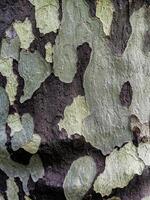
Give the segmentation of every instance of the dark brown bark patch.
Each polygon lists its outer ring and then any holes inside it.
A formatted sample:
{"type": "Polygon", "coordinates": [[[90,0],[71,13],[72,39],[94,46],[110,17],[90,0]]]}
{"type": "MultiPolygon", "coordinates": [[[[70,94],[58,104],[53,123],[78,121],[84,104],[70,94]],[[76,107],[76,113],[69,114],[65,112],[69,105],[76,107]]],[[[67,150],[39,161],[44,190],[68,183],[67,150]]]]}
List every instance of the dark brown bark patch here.
{"type": "Polygon", "coordinates": [[[0,87],[1,87],[5,88],[7,83],[7,80],[5,76],[4,77],[0,71],[0,87]]]}
{"type": "Polygon", "coordinates": [[[7,190],[6,180],[7,182],[8,177],[0,168],[0,193],[4,194],[3,193],[7,190]]]}
{"type": "Polygon", "coordinates": [[[21,178],[15,177],[17,178],[14,178],[16,185],[18,186],[19,192],[18,191],[19,200],[24,200],[25,198],[24,199],[25,194],[23,190],[22,183],[20,179],[21,178]]]}
{"type": "Polygon", "coordinates": [[[146,1],[147,0],[132,0],[129,5],[130,5],[130,15],[135,11],[139,9],[143,6],[146,1]]]}
{"type": "Polygon", "coordinates": [[[140,135],[141,131],[138,127],[134,127],[132,131],[133,135],[133,142],[135,146],[139,146],[138,145],[140,141],[140,135]]]}
{"type": "Polygon", "coordinates": [[[28,17],[30,18],[30,16],[33,11],[33,7],[29,2],[28,0],[1,0],[0,3],[0,35],[0,39],[4,36],[5,30],[11,25],[14,20],[19,20],[24,21],[25,18],[28,17]]]}
{"type": "Polygon", "coordinates": [[[115,11],[113,15],[113,21],[112,21],[110,37],[111,47],[114,53],[118,55],[122,55],[127,45],[128,40],[131,34],[131,27],[129,19],[130,18],[129,11],[129,4],[128,0],[113,0],[114,6],[115,7],[115,11]]]}
{"type": "Polygon", "coordinates": [[[28,153],[28,152],[21,148],[16,151],[12,151],[8,153],[10,153],[10,158],[14,161],[24,165],[28,165],[30,161],[30,159],[32,156],[32,154],[28,153]]]}
{"type": "Polygon", "coordinates": [[[89,6],[89,10],[92,17],[95,17],[96,15],[96,0],[86,0],[86,2],[87,2],[89,6]]]}
{"type": "Polygon", "coordinates": [[[63,16],[62,9],[62,0],[59,0],[59,20],[61,21],[63,16]]]}
{"type": "Polygon", "coordinates": [[[95,192],[93,188],[91,188],[88,193],[87,193],[83,199],[84,200],[104,200],[100,194],[95,192]]]}
{"type": "Polygon", "coordinates": [[[133,91],[129,81],[128,81],[124,83],[121,89],[120,95],[120,99],[121,105],[127,107],[128,109],[131,104],[132,102],[133,91]]]}

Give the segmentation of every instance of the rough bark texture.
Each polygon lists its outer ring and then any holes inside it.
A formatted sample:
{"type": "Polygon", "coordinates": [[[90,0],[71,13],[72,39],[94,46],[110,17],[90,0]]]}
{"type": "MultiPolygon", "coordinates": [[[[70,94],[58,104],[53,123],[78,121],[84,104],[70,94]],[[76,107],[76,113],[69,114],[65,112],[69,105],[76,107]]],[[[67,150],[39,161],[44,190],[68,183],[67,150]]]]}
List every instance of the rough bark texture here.
{"type": "Polygon", "coordinates": [[[150,58],[150,4],[149,0],[0,0],[0,7],[0,121],[0,199],[11,200],[117,200],[145,200],[150,199],[150,139],[149,126],[150,72],[149,68],[150,58]]]}

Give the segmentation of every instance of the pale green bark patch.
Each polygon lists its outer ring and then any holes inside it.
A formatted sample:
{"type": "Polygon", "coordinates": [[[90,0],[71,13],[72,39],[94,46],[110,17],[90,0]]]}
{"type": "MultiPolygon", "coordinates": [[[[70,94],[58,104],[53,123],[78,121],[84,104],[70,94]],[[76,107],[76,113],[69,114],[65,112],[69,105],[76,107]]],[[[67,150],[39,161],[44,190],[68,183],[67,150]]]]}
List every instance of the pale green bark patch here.
{"type": "Polygon", "coordinates": [[[140,143],[138,147],[138,152],[139,158],[143,161],[145,165],[150,166],[150,143],[140,143]]]}
{"type": "Polygon", "coordinates": [[[46,53],[46,61],[52,63],[53,61],[52,56],[53,52],[53,48],[51,43],[49,42],[45,45],[46,53]]]}
{"type": "Polygon", "coordinates": [[[29,0],[35,7],[35,14],[37,27],[39,28],[40,32],[45,34],[52,31],[55,32],[56,32],[59,27],[60,23],[59,18],[59,13],[58,8],[59,10],[59,4],[58,0],[45,0],[47,1],[39,0],[29,0]]]}
{"type": "Polygon", "coordinates": [[[15,100],[15,97],[17,93],[17,85],[18,87],[17,76],[13,73],[12,62],[13,62],[11,58],[7,59],[3,58],[0,58],[0,71],[4,77],[5,76],[7,78],[6,91],[9,97],[10,103],[11,104],[13,104],[15,100]]]}
{"type": "Polygon", "coordinates": [[[26,144],[30,141],[31,141],[31,140],[33,136],[34,126],[32,116],[31,118],[30,114],[27,113],[23,115],[21,119],[21,126],[23,127],[18,127],[22,129],[20,130],[19,130],[13,133],[12,140],[11,138],[12,149],[15,151],[22,147],[22,146],[26,144]]]}
{"type": "Polygon", "coordinates": [[[112,190],[113,189],[118,188],[122,188],[128,185],[129,181],[133,179],[133,178],[136,174],[141,175],[143,171],[145,166],[143,162],[138,158],[138,155],[136,147],[131,143],[128,143],[118,151],[116,148],[110,155],[106,157],[105,169],[102,174],[99,175],[96,180],[94,184],[94,190],[99,193],[103,196],[107,195],[107,196],[111,194],[112,190]]]}
{"type": "Polygon", "coordinates": [[[38,151],[41,141],[41,137],[37,134],[33,134],[33,136],[31,140],[27,143],[22,146],[23,149],[32,154],[38,153],[36,152],[38,151]]]}
{"type": "Polygon", "coordinates": [[[18,36],[19,36],[21,44],[21,48],[28,49],[30,45],[30,43],[34,40],[34,36],[32,32],[32,25],[29,19],[27,17],[24,22],[19,21],[15,21],[15,24],[14,22],[13,26],[16,31],[18,36]]]}
{"type": "Polygon", "coordinates": [[[110,30],[113,17],[114,8],[113,4],[111,0],[97,0],[96,9],[96,16],[100,19],[103,24],[103,29],[106,35],[109,35],[110,34],[110,30]]]}
{"type": "Polygon", "coordinates": [[[59,33],[56,39],[56,43],[54,46],[54,53],[53,57],[54,63],[54,71],[55,75],[59,77],[61,81],[69,83],[72,82],[74,76],[76,72],[76,68],[77,58],[76,51],[77,47],[83,43],[89,41],[87,42],[92,43],[92,40],[97,37],[96,36],[100,34],[99,26],[98,21],[92,20],[89,16],[89,11],[88,7],[83,0],[75,0],[67,1],[69,0],[64,0],[62,3],[63,19],[62,17],[61,25],[59,31],[59,33]],[[65,49],[65,54],[64,52],[65,49]]]}
{"type": "Polygon", "coordinates": [[[60,129],[63,128],[66,130],[69,136],[73,134],[77,133],[81,134],[82,132],[83,121],[89,114],[88,106],[87,105],[85,99],[85,97],[81,96],[77,96],[77,97],[73,99],[73,103],[71,105],[67,106],[64,112],[64,119],[62,120],[60,120],[59,125],[60,129]]]}
{"type": "Polygon", "coordinates": [[[25,200],[30,200],[32,199],[27,196],[25,196],[25,200]]]}
{"type": "Polygon", "coordinates": [[[51,72],[51,68],[49,63],[47,63],[44,59],[39,53],[40,52],[36,51],[33,53],[32,53],[28,51],[22,50],[20,54],[19,66],[18,67],[19,73],[23,78],[25,83],[24,90],[24,96],[22,96],[20,101],[23,102],[28,99],[32,97],[32,95],[40,86],[43,81],[49,76],[51,72]]]}
{"type": "Polygon", "coordinates": [[[13,59],[18,60],[19,58],[20,42],[19,38],[16,33],[12,26],[6,31],[5,38],[2,39],[1,50],[0,67],[0,72],[3,73],[1,74],[7,78],[7,79],[6,91],[8,94],[11,106],[14,103],[17,92],[17,85],[18,87],[17,76],[14,74],[13,69],[13,59]]]}
{"type": "Polygon", "coordinates": [[[38,181],[38,179],[43,177],[44,175],[44,170],[42,162],[40,158],[40,157],[36,154],[31,157],[30,162],[28,168],[31,175],[33,181],[36,182],[38,181]]]}
{"type": "Polygon", "coordinates": [[[87,156],[84,156],[74,161],[71,166],[65,178],[63,186],[65,195],[67,200],[82,200],[87,191],[89,190],[92,184],[96,174],[96,165],[94,161],[91,157],[87,156]]]}
{"type": "Polygon", "coordinates": [[[18,186],[16,184],[13,178],[9,178],[7,181],[7,191],[6,192],[8,200],[19,200],[18,192],[19,192],[18,186]]]}
{"type": "Polygon", "coordinates": [[[107,200],[121,200],[121,198],[117,197],[113,196],[115,197],[108,198],[107,200]]]}
{"type": "Polygon", "coordinates": [[[5,126],[7,120],[9,108],[9,101],[6,91],[5,92],[4,88],[0,87],[0,129],[1,127],[1,126],[5,126]]]}
{"type": "Polygon", "coordinates": [[[9,115],[7,121],[8,125],[11,129],[11,136],[12,136],[16,133],[14,132],[18,132],[22,130],[22,126],[19,114],[18,113],[14,113],[14,114],[9,115]]]}
{"type": "Polygon", "coordinates": [[[150,196],[146,196],[148,197],[144,197],[140,200],[150,200],[150,196]]]}
{"type": "Polygon", "coordinates": [[[2,57],[7,59],[10,58],[14,59],[18,61],[19,57],[20,43],[19,37],[18,36],[13,28],[14,27],[11,27],[6,31],[5,38],[2,39],[1,51],[1,55],[2,57]]]}

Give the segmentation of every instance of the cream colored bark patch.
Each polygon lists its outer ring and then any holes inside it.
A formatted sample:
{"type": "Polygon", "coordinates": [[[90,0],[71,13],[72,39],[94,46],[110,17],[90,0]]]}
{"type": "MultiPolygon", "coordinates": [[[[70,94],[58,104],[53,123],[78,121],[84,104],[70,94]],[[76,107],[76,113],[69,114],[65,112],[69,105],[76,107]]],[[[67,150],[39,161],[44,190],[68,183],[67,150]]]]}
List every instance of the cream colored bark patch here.
{"type": "Polygon", "coordinates": [[[66,130],[69,136],[73,134],[77,133],[81,134],[82,132],[83,121],[89,114],[88,106],[87,105],[85,99],[85,97],[81,96],[76,96],[78,97],[74,98],[73,103],[69,106],[67,106],[64,112],[64,119],[62,120],[60,120],[59,125],[60,129],[63,128],[66,130]]]}
{"type": "Polygon", "coordinates": [[[22,146],[23,149],[32,154],[34,154],[38,151],[41,141],[41,137],[37,134],[33,134],[33,136],[30,142],[29,142],[22,146]]]}
{"type": "Polygon", "coordinates": [[[6,192],[8,200],[19,200],[18,192],[19,192],[18,186],[16,184],[13,178],[9,178],[7,181],[7,188],[6,192]]]}
{"type": "Polygon", "coordinates": [[[25,200],[30,200],[32,199],[27,196],[25,196],[25,200]]]}
{"type": "Polygon", "coordinates": [[[21,48],[28,49],[30,45],[30,43],[34,40],[34,36],[32,32],[32,25],[29,19],[27,17],[24,22],[19,21],[15,21],[15,24],[14,22],[13,26],[17,33],[20,39],[21,44],[21,48]]]}
{"type": "Polygon", "coordinates": [[[119,150],[119,151],[115,149],[110,155],[106,157],[106,164],[104,172],[98,176],[94,184],[94,190],[99,193],[103,196],[107,195],[107,196],[111,194],[112,190],[112,189],[125,187],[129,182],[136,174],[141,175],[143,171],[145,166],[143,162],[138,158],[137,150],[135,146],[131,143],[128,143],[119,150]]]}
{"type": "Polygon", "coordinates": [[[2,195],[1,193],[0,195],[0,200],[5,200],[3,196],[2,195]]]}
{"type": "Polygon", "coordinates": [[[52,63],[53,61],[52,60],[53,48],[51,43],[49,42],[45,45],[46,53],[46,61],[52,63]]]}
{"type": "Polygon", "coordinates": [[[5,76],[7,78],[6,91],[9,97],[10,103],[12,105],[14,103],[15,97],[17,93],[17,85],[18,87],[17,76],[13,73],[12,62],[13,62],[11,58],[7,59],[3,58],[0,58],[0,71],[4,77],[5,76]]]}
{"type": "Polygon", "coordinates": [[[108,198],[107,200],[121,200],[121,198],[117,197],[113,196],[115,197],[108,198]]]}
{"type": "Polygon", "coordinates": [[[103,28],[106,35],[109,35],[110,34],[110,30],[113,17],[113,13],[114,9],[113,4],[111,0],[97,0],[96,7],[96,16],[100,19],[103,24],[103,28]]]}
{"type": "Polygon", "coordinates": [[[9,115],[7,121],[8,125],[11,129],[11,136],[13,136],[15,132],[18,132],[22,130],[22,125],[20,119],[20,117],[18,113],[13,114],[9,115]]]}
{"type": "Polygon", "coordinates": [[[94,161],[91,157],[87,156],[84,156],[74,161],[71,166],[65,178],[63,186],[65,195],[67,200],[82,200],[87,191],[89,190],[92,184],[96,174],[96,165],[94,161]]]}
{"type": "Polygon", "coordinates": [[[148,166],[150,166],[150,143],[140,143],[138,147],[138,154],[140,159],[143,160],[144,164],[148,166]]]}
{"type": "Polygon", "coordinates": [[[59,4],[58,0],[45,0],[47,1],[39,0],[29,0],[35,7],[35,14],[37,26],[39,28],[40,32],[45,34],[52,31],[55,32],[56,32],[59,27],[60,23],[59,18],[59,13],[58,8],[59,10],[59,4]]]}
{"type": "Polygon", "coordinates": [[[146,196],[148,197],[144,197],[140,200],[150,200],[150,196],[146,196]]]}

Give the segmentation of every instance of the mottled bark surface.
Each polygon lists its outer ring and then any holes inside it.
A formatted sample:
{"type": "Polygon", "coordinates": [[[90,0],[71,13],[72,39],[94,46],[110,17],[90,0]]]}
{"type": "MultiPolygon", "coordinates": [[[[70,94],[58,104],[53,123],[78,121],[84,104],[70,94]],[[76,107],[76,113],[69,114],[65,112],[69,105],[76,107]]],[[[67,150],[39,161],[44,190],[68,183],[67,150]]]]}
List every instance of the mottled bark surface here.
{"type": "Polygon", "coordinates": [[[0,38],[1,42],[0,61],[0,199],[11,200],[100,200],[146,200],[150,198],[150,141],[149,126],[150,72],[149,68],[150,58],[150,9],[148,0],[42,0],[0,0],[0,38]]]}

